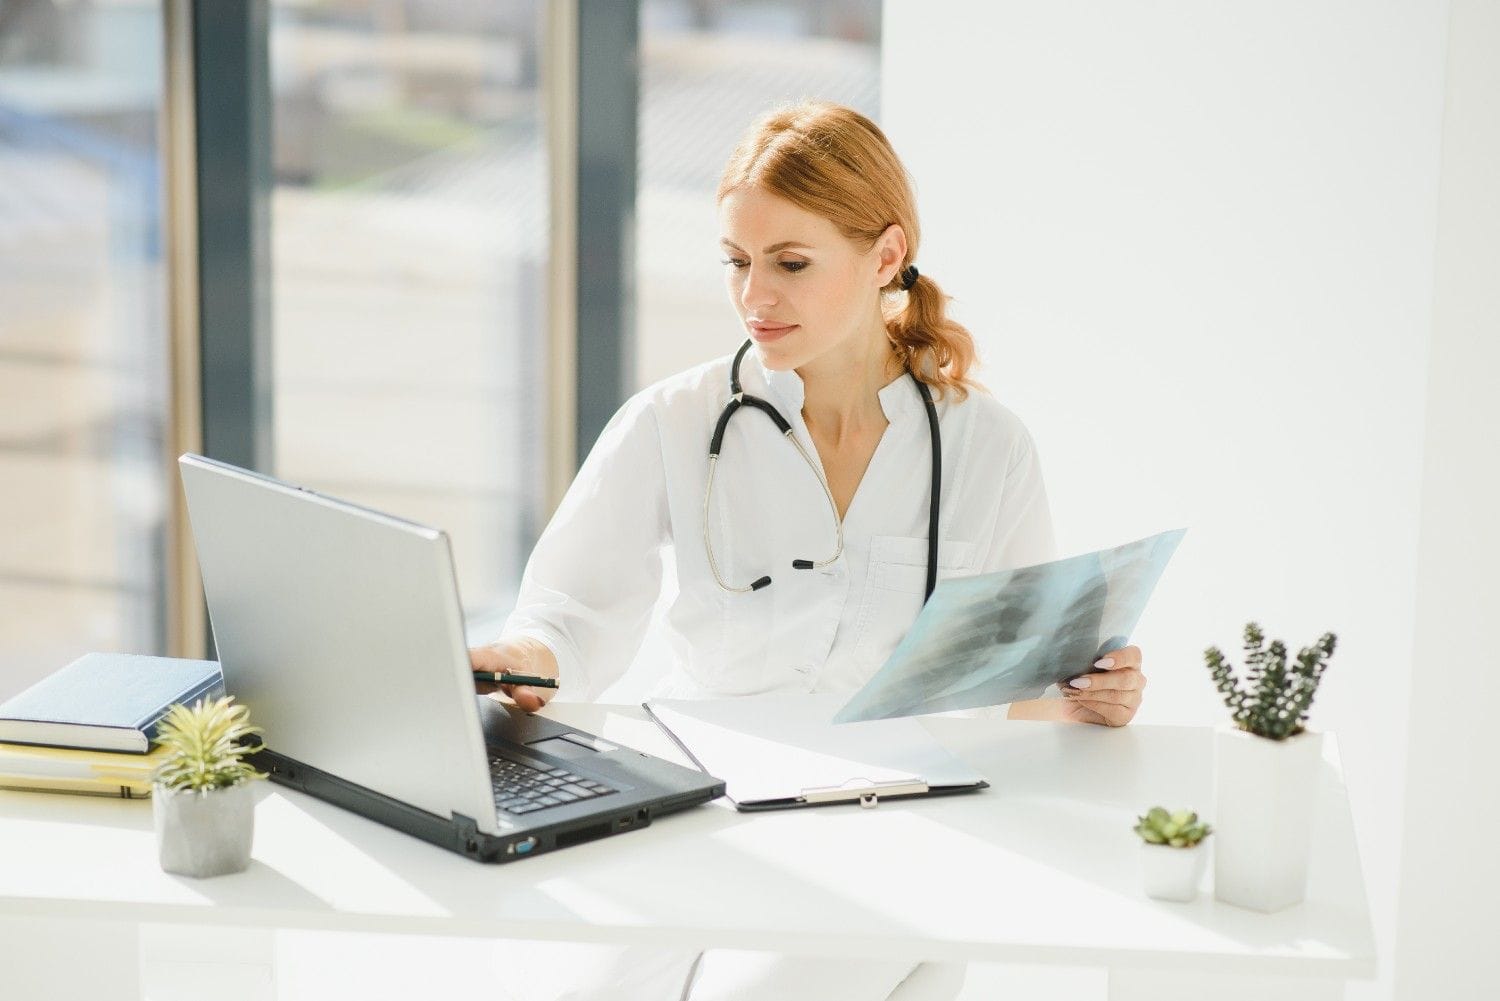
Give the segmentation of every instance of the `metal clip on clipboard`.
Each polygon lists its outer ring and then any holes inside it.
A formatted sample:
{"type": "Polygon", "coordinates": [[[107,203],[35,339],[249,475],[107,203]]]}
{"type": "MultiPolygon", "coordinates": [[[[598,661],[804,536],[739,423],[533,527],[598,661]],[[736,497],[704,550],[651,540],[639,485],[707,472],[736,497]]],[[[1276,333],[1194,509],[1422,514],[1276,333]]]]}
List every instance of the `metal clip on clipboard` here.
{"type": "Polygon", "coordinates": [[[804,788],[798,799],[808,804],[844,801],[858,799],[862,808],[872,808],[878,805],[880,796],[891,797],[905,795],[926,794],[930,789],[924,780],[898,780],[873,783],[865,779],[855,778],[839,785],[804,788]]]}

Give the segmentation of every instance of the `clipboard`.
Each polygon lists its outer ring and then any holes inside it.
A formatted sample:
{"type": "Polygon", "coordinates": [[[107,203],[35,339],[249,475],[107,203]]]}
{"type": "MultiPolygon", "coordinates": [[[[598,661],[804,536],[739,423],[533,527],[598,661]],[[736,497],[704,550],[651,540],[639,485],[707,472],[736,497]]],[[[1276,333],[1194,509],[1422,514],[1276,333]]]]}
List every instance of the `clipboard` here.
{"type": "Polygon", "coordinates": [[[706,700],[650,699],[642,705],[648,714],[698,768],[726,781],[726,797],[742,812],[793,808],[850,802],[873,808],[882,800],[970,792],[989,787],[985,779],[932,738],[916,719],[906,718],[834,725],[832,718],[845,696],[795,693],[706,700]]]}

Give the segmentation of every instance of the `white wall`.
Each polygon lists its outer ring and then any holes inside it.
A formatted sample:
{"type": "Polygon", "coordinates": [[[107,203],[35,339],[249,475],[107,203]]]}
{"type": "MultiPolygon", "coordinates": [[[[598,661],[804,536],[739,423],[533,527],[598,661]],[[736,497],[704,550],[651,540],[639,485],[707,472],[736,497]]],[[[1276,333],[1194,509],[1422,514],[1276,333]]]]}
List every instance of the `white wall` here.
{"type": "Polygon", "coordinates": [[[917,265],[952,294],[987,363],[979,377],[1026,421],[1038,441],[1063,551],[1085,551],[1184,523],[1190,530],[1137,634],[1151,682],[1140,722],[1210,723],[1223,718],[1200,654],[1211,643],[1237,654],[1242,626],[1253,617],[1294,651],[1330,629],[1340,642],[1311,720],[1340,739],[1382,960],[1378,982],[1351,988],[1350,998],[1391,997],[1409,693],[1442,119],[1447,4],[1411,0],[1383,3],[1065,2],[969,4],[887,0],[882,122],[915,177],[925,230],[917,265]]]}
{"type": "Polygon", "coordinates": [[[1495,997],[1500,979],[1500,951],[1494,947],[1496,893],[1500,890],[1500,858],[1493,841],[1500,824],[1500,785],[1495,760],[1495,718],[1500,702],[1500,675],[1494,665],[1492,623],[1500,606],[1500,587],[1493,569],[1500,560],[1500,474],[1495,456],[1500,407],[1500,168],[1500,7],[1491,0],[1452,0],[1428,396],[1413,664],[1420,680],[1410,698],[1409,753],[1396,959],[1397,996],[1406,999],[1495,997]]]}

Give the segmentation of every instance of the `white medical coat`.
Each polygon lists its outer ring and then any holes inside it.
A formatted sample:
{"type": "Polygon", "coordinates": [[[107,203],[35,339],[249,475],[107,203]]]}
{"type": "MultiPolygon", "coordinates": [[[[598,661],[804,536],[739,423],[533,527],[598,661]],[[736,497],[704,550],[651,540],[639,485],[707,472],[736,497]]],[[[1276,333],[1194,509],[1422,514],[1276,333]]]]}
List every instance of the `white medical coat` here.
{"type": "MultiPolygon", "coordinates": [[[[824,560],[836,547],[834,515],[809,466],[763,412],[744,406],[728,423],[707,518],[720,573],[736,587],[769,573],[771,586],[736,595],[714,582],[704,546],[704,496],[712,431],[730,396],[728,356],[657,382],[626,401],[603,431],[529,558],[514,611],[504,631],[538,638],[555,653],[566,697],[591,700],[619,678],[635,656],[661,590],[662,551],[675,563],[677,588],[666,605],[664,625],[673,659],[654,694],[659,697],[718,697],[789,691],[853,693],[877,671],[913,622],[924,601],[931,466],[929,425],[917,390],[905,373],[879,390],[879,402],[889,422],[844,518],[844,554],[826,569],[793,570],[794,558],[824,560]]],[[[939,580],[1054,560],[1055,540],[1037,449],[1018,416],[987,393],[973,390],[962,403],[950,392],[935,401],[942,438],[939,580]]],[[[801,415],[804,385],[796,372],[767,371],[752,350],[741,365],[742,387],[778,408],[815,462],[818,454],[801,415]]]]}

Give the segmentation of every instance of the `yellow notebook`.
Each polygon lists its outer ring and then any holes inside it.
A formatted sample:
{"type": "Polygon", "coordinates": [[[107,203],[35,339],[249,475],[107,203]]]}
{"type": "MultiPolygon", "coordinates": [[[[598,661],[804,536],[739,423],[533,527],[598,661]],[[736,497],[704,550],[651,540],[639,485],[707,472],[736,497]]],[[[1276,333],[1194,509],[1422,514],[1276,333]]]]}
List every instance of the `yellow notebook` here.
{"type": "Polygon", "coordinates": [[[0,743],[0,777],[66,780],[118,780],[122,783],[149,786],[151,775],[167,756],[167,749],[158,745],[145,754],[61,748],[18,744],[0,743]]]}
{"type": "Polygon", "coordinates": [[[97,795],[131,799],[150,797],[152,785],[150,781],[104,778],[68,778],[42,777],[31,775],[13,775],[0,773],[0,789],[53,792],[97,795]]]}

